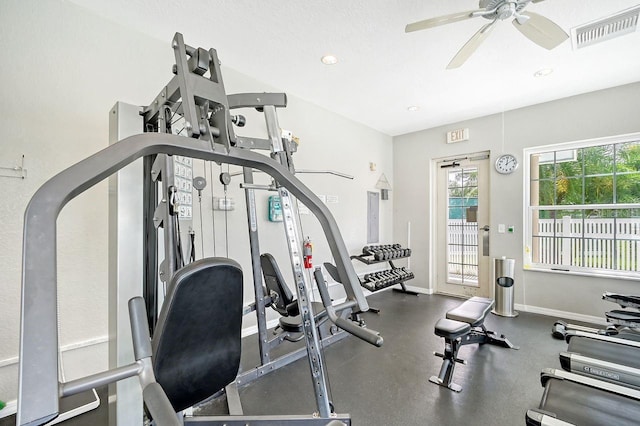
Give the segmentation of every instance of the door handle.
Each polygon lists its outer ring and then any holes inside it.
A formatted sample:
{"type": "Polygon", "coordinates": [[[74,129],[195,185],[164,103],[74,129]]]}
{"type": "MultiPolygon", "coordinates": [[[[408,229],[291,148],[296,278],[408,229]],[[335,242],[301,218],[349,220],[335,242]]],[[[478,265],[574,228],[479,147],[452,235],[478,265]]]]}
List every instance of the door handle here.
{"type": "Polygon", "coordinates": [[[489,225],[486,225],[481,228],[484,231],[482,239],[483,247],[483,256],[489,256],[490,241],[489,232],[490,228],[489,225]]]}

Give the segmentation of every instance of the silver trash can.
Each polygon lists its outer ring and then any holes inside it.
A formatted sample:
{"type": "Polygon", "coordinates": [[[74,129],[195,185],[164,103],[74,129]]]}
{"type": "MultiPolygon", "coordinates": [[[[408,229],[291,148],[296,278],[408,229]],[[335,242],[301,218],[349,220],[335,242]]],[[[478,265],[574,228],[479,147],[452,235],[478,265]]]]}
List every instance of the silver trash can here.
{"type": "Polygon", "coordinates": [[[501,316],[510,317],[514,317],[518,316],[518,312],[514,311],[514,283],[515,259],[509,259],[505,257],[495,259],[495,306],[491,313],[501,316]]]}

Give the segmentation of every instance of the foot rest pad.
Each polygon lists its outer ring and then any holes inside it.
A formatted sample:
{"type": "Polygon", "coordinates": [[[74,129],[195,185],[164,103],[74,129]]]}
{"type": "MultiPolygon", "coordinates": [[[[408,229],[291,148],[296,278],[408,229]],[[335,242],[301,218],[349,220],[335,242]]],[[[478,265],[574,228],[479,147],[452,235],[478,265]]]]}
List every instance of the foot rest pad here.
{"type": "Polygon", "coordinates": [[[486,316],[490,311],[494,305],[494,301],[495,300],[481,297],[472,297],[457,307],[447,312],[446,317],[447,319],[464,322],[469,324],[473,327],[477,326],[483,323],[486,316]]]}
{"type": "Polygon", "coordinates": [[[470,332],[471,328],[470,324],[463,322],[453,320],[449,319],[439,319],[435,326],[435,334],[446,339],[455,339],[470,332]]]}

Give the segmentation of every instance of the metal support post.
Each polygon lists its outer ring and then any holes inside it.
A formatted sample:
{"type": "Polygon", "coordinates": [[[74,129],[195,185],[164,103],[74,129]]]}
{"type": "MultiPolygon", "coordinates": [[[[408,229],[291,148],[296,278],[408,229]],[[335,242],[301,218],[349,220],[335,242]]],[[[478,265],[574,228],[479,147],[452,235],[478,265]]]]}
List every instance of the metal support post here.
{"type": "MultiPolygon", "coordinates": [[[[130,364],[134,360],[129,315],[127,304],[130,298],[142,295],[143,265],[141,257],[143,250],[143,188],[140,179],[143,169],[142,158],[123,168],[109,178],[109,364],[109,368],[116,369],[130,364]]],[[[143,419],[143,404],[138,382],[134,379],[120,381],[109,386],[110,397],[115,398],[115,403],[109,405],[109,425],[132,425],[141,424],[143,419]]],[[[110,112],[110,146],[127,137],[140,133],[143,125],[139,112],[140,107],[118,102],[110,112]]],[[[53,371],[57,371],[57,367],[52,365],[53,371]]],[[[41,384],[36,384],[37,388],[42,388],[41,384]]]]}
{"type": "MultiPolygon", "coordinates": [[[[308,295],[308,284],[304,273],[301,249],[302,245],[295,213],[295,206],[288,190],[280,186],[278,190],[282,207],[283,221],[293,273],[307,353],[310,366],[317,406],[321,417],[328,418],[331,414],[326,376],[314,315],[308,295]]],[[[264,112],[268,134],[272,144],[272,151],[277,161],[291,170],[293,167],[283,146],[275,106],[264,106],[264,112]]]]}
{"type": "MultiPolygon", "coordinates": [[[[249,234],[255,301],[255,308],[257,320],[260,357],[262,366],[270,362],[269,348],[268,343],[265,306],[265,299],[260,260],[260,254],[257,217],[255,197],[255,190],[251,189],[245,188],[245,193],[249,234]]],[[[253,184],[253,169],[245,167],[243,168],[244,182],[248,184],[253,184]]]]}

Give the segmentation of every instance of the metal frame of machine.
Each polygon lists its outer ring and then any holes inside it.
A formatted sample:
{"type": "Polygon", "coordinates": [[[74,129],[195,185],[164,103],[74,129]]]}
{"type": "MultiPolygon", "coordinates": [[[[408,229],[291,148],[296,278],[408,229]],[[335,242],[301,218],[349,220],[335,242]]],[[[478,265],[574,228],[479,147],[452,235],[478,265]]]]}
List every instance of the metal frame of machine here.
{"type": "MultiPolygon", "coordinates": [[[[332,411],[327,395],[327,385],[317,330],[307,296],[309,283],[302,272],[300,240],[294,218],[292,196],[302,201],[317,218],[324,232],[347,296],[346,301],[334,308],[329,300],[323,299],[331,321],[344,330],[376,346],[383,344],[379,334],[335,315],[335,310],[354,308],[358,311],[367,311],[369,307],[336,222],[328,209],[314,193],[295,177],[289,150],[278,131],[276,108],[284,106],[286,99],[283,94],[256,94],[226,95],[215,49],[191,48],[184,44],[181,34],[177,33],[172,42],[176,58],[175,75],[143,113],[146,133],[133,136],[114,144],[54,176],[35,193],[26,210],[24,224],[22,300],[19,378],[18,424],[40,424],[57,417],[60,397],[139,374],[139,367],[124,366],[66,383],[58,381],[58,356],[56,250],[56,218],[66,203],[94,185],[139,158],[145,157],[145,170],[155,174],[154,164],[161,166],[160,175],[164,172],[163,191],[170,195],[173,190],[170,184],[171,164],[163,156],[178,155],[244,167],[245,182],[250,185],[252,169],[258,169],[270,175],[276,183],[283,202],[284,216],[291,218],[286,224],[287,237],[309,361],[318,410],[317,418],[331,419],[332,411]],[[269,135],[268,141],[241,138],[234,134],[230,108],[251,107],[264,111],[269,135]],[[169,114],[182,114],[189,137],[167,134],[169,114]],[[273,158],[249,151],[257,146],[271,147],[273,158]]],[[[162,198],[159,218],[164,228],[165,266],[161,269],[168,278],[178,269],[176,249],[169,216],[174,213],[170,198],[162,198]]],[[[256,287],[256,310],[264,310],[265,294],[259,295],[262,284],[256,287]]],[[[251,251],[260,254],[256,239],[251,239],[251,251]]],[[[153,200],[145,200],[145,206],[154,205],[153,200]]],[[[249,217],[250,231],[255,218],[249,217]]],[[[321,279],[317,284],[322,288],[325,284],[321,279]]],[[[254,278],[259,267],[254,264],[254,278]]],[[[249,204],[252,195],[247,189],[249,204]]]]}

